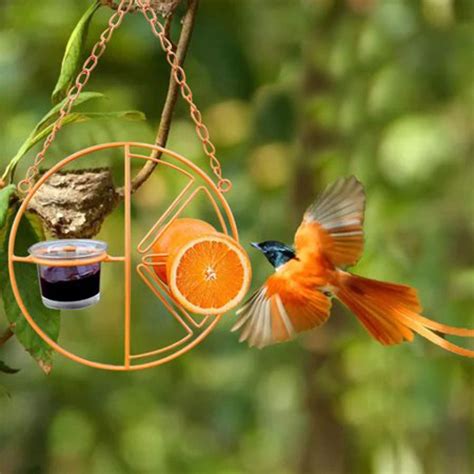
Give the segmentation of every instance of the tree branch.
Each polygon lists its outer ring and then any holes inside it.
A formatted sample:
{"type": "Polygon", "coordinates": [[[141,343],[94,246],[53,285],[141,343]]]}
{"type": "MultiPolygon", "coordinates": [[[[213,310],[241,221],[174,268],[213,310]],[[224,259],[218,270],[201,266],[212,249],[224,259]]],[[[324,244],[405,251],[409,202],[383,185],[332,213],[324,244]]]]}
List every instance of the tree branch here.
{"type": "MultiPolygon", "coordinates": [[[[175,10],[181,2],[181,0],[150,0],[150,4],[155,11],[161,14],[165,17],[171,16],[175,10]]],[[[119,5],[115,0],[100,0],[101,5],[106,6],[114,10],[117,10],[119,5]]],[[[140,7],[137,5],[131,5],[129,12],[133,13],[139,11],[140,7]]]]}
{"type": "MultiPolygon", "coordinates": [[[[106,6],[114,10],[118,10],[118,4],[113,0],[100,0],[101,5],[106,6]]],[[[136,12],[138,10],[138,6],[134,5],[135,6],[131,6],[129,12],[132,13],[136,12]]]]}
{"type": "MultiPolygon", "coordinates": [[[[166,146],[170,131],[171,123],[179,93],[179,86],[174,79],[171,71],[169,82],[168,90],[161,116],[160,122],[155,140],[155,144],[162,147],[166,146]]],[[[187,10],[182,23],[182,27],[176,50],[176,56],[178,64],[182,67],[188,50],[198,8],[199,0],[189,0],[187,10]]],[[[134,193],[144,184],[153,172],[157,165],[155,161],[147,161],[132,181],[131,186],[131,192],[134,193]]],[[[162,153],[154,153],[152,158],[160,159],[162,153]]],[[[122,198],[124,191],[123,187],[116,191],[122,198]]],[[[169,30],[167,24],[164,29],[169,30]]]]}
{"type": "Polygon", "coordinates": [[[4,345],[14,334],[11,328],[8,328],[4,333],[4,334],[0,336],[0,347],[4,345]]]}

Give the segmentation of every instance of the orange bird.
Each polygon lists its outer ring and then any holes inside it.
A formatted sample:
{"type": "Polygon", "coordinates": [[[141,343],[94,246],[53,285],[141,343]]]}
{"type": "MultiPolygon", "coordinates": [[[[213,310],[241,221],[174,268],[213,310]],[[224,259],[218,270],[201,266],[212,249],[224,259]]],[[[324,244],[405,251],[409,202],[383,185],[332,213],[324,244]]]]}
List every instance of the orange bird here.
{"type": "Polygon", "coordinates": [[[345,269],[358,261],[363,251],[364,240],[363,231],[365,196],[362,184],[353,176],[348,178],[341,178],[327,188],[307,210],[295,236],[294,248],[277,241],[269,241],[251,244],[263,253],[276,270],[259,290],[254,293],[238,312],[239,318],[231,331],[241,330],[240,342],[247,341],[249,345],[260,348],[279,342],[290,340],[299,333],[322,325],[329,317],[332,297],[336,298],[352,311],[365,328],[376,340],[385,345],[390,345],[413,340],[415,332],[448,351],[468,357],[474,357],[474,351],[462,348],[444,339],[438,333],[474,338],[474,330],[451,327],[420,316],[422,310],[416,290],[408,286],[372,280],[349,273],[345,269]]]}

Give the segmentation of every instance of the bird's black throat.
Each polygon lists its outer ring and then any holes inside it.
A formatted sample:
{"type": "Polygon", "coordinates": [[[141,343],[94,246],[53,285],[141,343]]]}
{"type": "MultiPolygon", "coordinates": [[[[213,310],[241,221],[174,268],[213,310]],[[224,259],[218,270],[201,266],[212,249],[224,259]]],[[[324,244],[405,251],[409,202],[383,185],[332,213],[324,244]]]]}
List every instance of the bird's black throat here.
{"type": "Polygon", "coordinates": [[[253,246],[263,252],[266,257],[273,267],[277,269],[289,261],[297,258],[294,249],[287,245],[281,242],[277,241],[266,241],[261,243],[252,243],[252,247],[253,246]]]}

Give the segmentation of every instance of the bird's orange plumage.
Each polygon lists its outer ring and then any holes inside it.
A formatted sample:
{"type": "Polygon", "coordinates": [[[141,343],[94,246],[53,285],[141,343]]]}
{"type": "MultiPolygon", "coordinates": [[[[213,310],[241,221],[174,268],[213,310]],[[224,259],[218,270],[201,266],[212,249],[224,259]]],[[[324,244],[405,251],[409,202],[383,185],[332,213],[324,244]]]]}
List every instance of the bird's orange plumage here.
{"type": "Polygon", "coordinates": [[[422,310],[416,290],[408,286],[372,280],[348,273],[345,268],[356,263],[363,252],[363,228],[365,197],[362,185],[353,177],[341,179],[326,189],[306,212],[302,222],[295,235],[295,257],[278,267],[276,271],[239,311],[240,317],[232,330],[241,330],[241,341],[247,340],[249,345],[260,347],[292,339],[296,334],[319,326],[328,319],[331,306],[330,296],[334,296],[352,311],[371,335],[382,344],[389,345],[414,340],[414,331],[447,350],[465,356],[474,357],[474,351],[462,348],[437,335],[433,330],[447,334],[468,337],[474,337],[474,330],[453,327],[433,321],[420,315],[422,310]]]}

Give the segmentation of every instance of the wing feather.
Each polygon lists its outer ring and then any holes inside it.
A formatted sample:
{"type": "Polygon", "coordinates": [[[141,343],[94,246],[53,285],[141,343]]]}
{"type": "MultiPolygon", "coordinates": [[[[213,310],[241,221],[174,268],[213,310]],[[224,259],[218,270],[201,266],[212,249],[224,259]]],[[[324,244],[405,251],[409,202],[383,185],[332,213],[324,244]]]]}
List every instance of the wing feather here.
{"type": "Polygon", "coordinates": [[[261,345],[260,348],[268,345],[271,344],[273,338],[272,327],[272,316],[271,303],[270,305],[270,309],[268,313],[267,314],[265,328],[265,335],[261,345]]]}
{"type": "Polygon", "coordinates": [[[232,330],[236,330],[240,329],[251,316],[251,311],[252,305],[259,296],[260,295],[260,291],[256,291],[240,309],[239,309],[238,313],[240,317],[236,324],[234,326],[235,329],[232,330]]]}
{"type": "Polygon", "coordinates": [[[241,331],[239,342],[247,341],[250,346],[263,347],[292,339],[299,333],[316,327],[324,323],[328,319],[331,304],[329,299],[322,293],[316,290],[303,292],[295,299],[294,294],[281,287],[278,292],[269,291],[269,282],[253,295],[250,299],[237,313],[239,317],[231,331],[241,331]]]}
{"type": "Polygon", "coordinates": [[[263,336],[264,328],[266,320],[267,314],[270,312],[269,305],[270,307],[269,300],[264,298],[261,303],[260,316],[259,318],[255,318],[255,323],[252,327],[252,329],[248,339],[250,346],[260,346],[263,336]]]}
{"type": "Polygon", "coordinates": [[[276,296],[271,299],[271,316],[272,335],[275,341],[284,341],[290,339],[292,336],[287,327],[283,319],[282,312],[278,303],[279,298],[280,297],[276,296]]]}
{"type": "Polygon", "coordinates": [[[284,325],[289,338],[293,338],[296,333],[295,329],[288,314],[282,301],[280,296],[276,295],[275,297],[277,306],[278,307],[281,319],[284,325]]]}
{"type": "Polygon", "coordinates": [[[363,251],[364,242],[363,227],[365,203],[365,194],[362,184],[352,175],[348,178],[341,178],[327,188],[307,210],[302,223],[297,231],[295,239],[295,246],[297,253],[306,252],[324,254],[335,266],[347,266],[354,265],[359,259],[363,251]]]}
{"type": "Polygon", "coordinates": [[[257,298],[251,305],[249,312],[249,317],[246,323],[244,323],[242,332],[239,341],[241,342],[248,339],[249,337],[255,329],[254,329],[256,325],[260,318],[261,317],[255,317],[255,315],[261,315],[262,307],[262,303],[265,298],[266,289],[264,288],[259,294],[257,298]]]}

